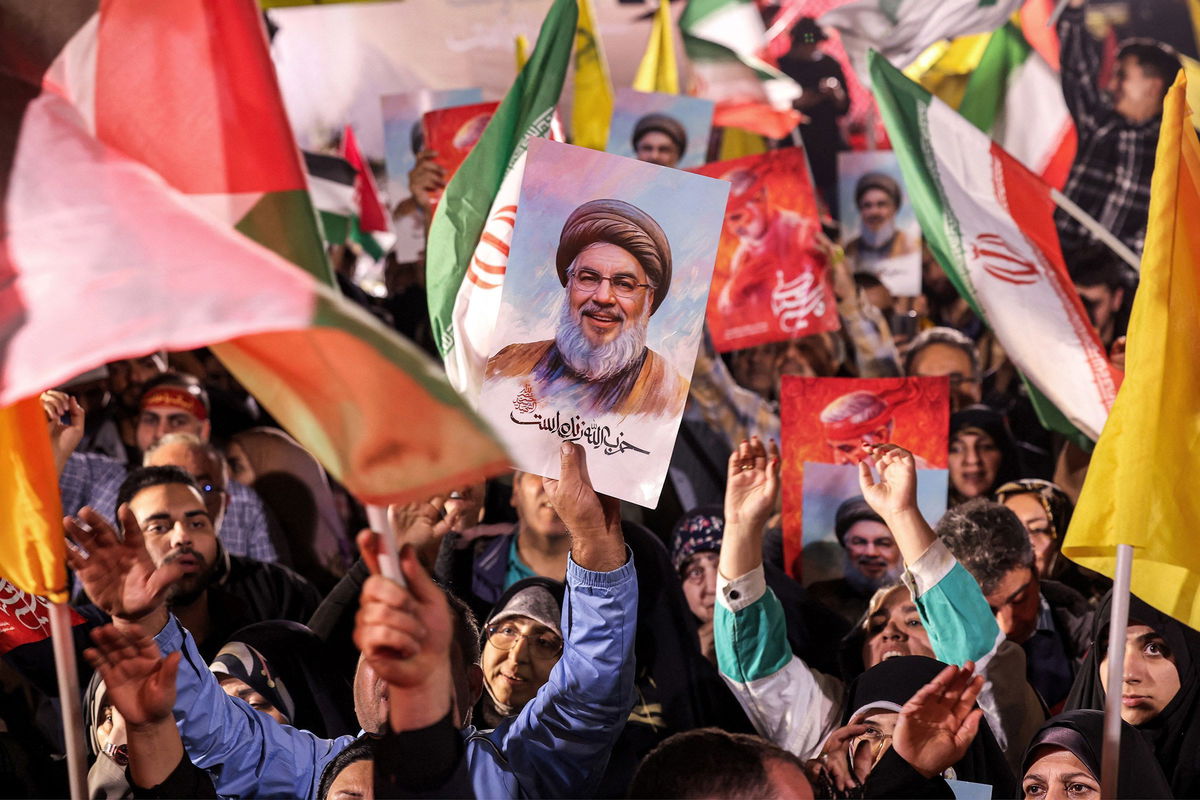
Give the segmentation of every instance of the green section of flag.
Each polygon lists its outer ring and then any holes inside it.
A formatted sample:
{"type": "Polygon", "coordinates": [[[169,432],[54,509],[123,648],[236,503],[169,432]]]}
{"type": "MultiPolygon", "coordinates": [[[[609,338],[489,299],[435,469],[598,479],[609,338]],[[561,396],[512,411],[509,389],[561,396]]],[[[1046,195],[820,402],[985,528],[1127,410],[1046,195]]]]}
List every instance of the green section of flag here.
{"type": "Polygon", "coordinates": [[[575,0],[555,0],[542,25],[534,51],[495,113],[482,136],[447,186],[431,225],[427,249],[427,292],[434,337],[443,356],[455,346],[452,319],[455,300],[489,215],[492,202],[508,170],[525,149],[528,135],[547,129],[562,90],[576,29],[578,8],[575,0]]]}
{"type": "Polygon", "coordinates": [[[307,189],[265,193],[235,227],[236,230],[298,266],[326,285],[334,286],[333,273],[325,253],[318,227],[316,213],[307,189]]]}
{"type": "Polygon", "coordinates": [[[1010,21],[992,35],[977,67],[968,79],[963,99],[958,108],[960,114],[982,131],[990,133],[1005,102],[1009,80],[1014,71],[1027,59],[1032,49],[1017,26],[1010,21]]]}

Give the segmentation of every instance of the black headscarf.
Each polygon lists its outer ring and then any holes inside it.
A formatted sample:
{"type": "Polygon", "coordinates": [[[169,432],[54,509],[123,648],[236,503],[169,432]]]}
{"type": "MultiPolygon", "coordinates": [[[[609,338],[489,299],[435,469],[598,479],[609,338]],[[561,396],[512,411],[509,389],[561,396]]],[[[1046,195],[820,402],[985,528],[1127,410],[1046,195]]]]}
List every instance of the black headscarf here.
{"type": "MultiPolygon", "coordinates": [[[[1103,730],[1104,712],[1095,710],[1075,710],[1055,716],[1044,724],[1031,741],[1022,763],[1022,779],[1034,761],[1037,749],[1042,746],[1055,746],[1071,752],[1090,770],[1098,782],[1101,777],[1101,757],[1103,746],[1103,730]]],[[[1117,793],[1115,800],[1138,798],[1149,800],[1174,797],[1168,782],[1154,758],[1154,754],[1147,742],[1132,726],[1122,722],[1122,726],[1117,793]]],[[[1016,797],[1023,797],[1019,789],[1016,797]]]]}
{"type": "MultiPolygon", "coordinates": [[[[899,656],[888,659],[865,671],[850,685],[842,721],[843,725],[849,724],[850,719],[863,708],[878,703],[883,707],[901,707],[923,687],[935,678],[947,665],[934,659],[922,656],[899,656]]],[[[981,721],[977,735],[960,761],[952,766],[957,779],[992,786],[994,798],[1006,796],[1012,793],[1014,782],[1005,757],[986,721],[981,721]]],[[[895,760],[884,759],[873,769],[872,776],[879,770],[888,768],[895,760]]]]}
{"type": "MultiPolygon", "coordinates": [[[[1200,633],[1152,607],[1135,596],[1130,596],[1129,623],[1149,626],[1164,639],[1174,657],[1180,680],[1180,688],[1176,695],[1155,718],[1136,727],[1151,745],[1176,797],[1200,797],[1200,633]]],[[[1092,645],[1079,670],[1065,706],[1066,710],[1083,709],[1103,710],[1105,699],[1099,668],[1106,648],[1111,611],[1111,592],[1101,600],[1093,625],[1092,645]]]]}
{"type": "MultiPolygon", "coordinates": [[[[951,444],[956,433],[967,428],[976,428],[988,434],[993,440],[1001,453],[1001,461],[998,468],[995,482],[989,487],[986,493],[989,497],[999,486],[1021,477],[1021,469],[1019,452],[1014,438],[1004,415],[984,405],[972,405],[953,414],[950,419],[950,433],[949,440],[951,444]]],[[[957,494],[952,484],[950,488],[952,500],[957,494]]]]}
{"type": "Polygon", "coordinates": [[[278,709],[294,727],[310,731],[325,739],[358,732],[358,725],[353,713],[352,689],[338,669],[327,645],[303,624],[289,621],[273,620],[247,626],[236,632],[213,660],[211,668],[220,677],[227,674],[243,681],[278,709]]]}

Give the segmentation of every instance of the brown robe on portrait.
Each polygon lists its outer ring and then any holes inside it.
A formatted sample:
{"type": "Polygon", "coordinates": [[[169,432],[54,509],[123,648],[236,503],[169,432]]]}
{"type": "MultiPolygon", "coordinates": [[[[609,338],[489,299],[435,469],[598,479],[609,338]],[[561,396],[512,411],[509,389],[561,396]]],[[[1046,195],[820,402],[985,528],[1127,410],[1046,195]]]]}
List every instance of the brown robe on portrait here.
{"type": "Polygon", "coordinates": [[[548,399],[550,395],[569,387],[587,388],[587,394],[594,399],[586,411],[621,415],[642,414],[665,416],[678,412],[687,398],[688,385],[664,358],[648,348],[626,369],[602,381],[588,381],[580,377],[563,362],[553,340],[510,344],[488,360],[485,377],[530,378],[538,400],[548,399]]]}

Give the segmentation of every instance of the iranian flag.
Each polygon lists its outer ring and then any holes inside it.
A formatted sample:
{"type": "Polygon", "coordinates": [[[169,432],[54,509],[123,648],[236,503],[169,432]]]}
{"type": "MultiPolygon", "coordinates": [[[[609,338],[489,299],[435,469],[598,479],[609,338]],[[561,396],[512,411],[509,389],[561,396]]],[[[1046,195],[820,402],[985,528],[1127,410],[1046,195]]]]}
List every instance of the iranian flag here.
{"type": "Polygon", "coordinates": [[[555,108],[563,87],[575,35],[578,10],[576,0],[555,0],[543,23],[533,52],[480,138],[445,189],[432,221],[427,247],[427,293],[433,332],[451,384],[472,402],[478,398],[500,301],[529,139],[547,136],[552,131],[555,108]]]}
{"type": "Polygon", "coordinates": [[[1045,426],[1071,436],[1098,438],[1116,394],[1121,374],[1112,368],[1066,271],[1053,219],[1052,188],[942,101],[908,79],[878,54],[870,54],[870,71],[875,93],[915,211],[930,247],[961,295],[994,332],[1030,388],[1040,418],[1045,426]]]}
{"type": "Polygon", "coordinates": [[[333,287],[300,157],[283,108],[258,7],[252,0],[102,0],[58,0],[52,3],[0,0],[5,25],[0,34],[0,200],[5,225],[0,230],[0,405],[12,404],[102,363],[161,349],[181,350],[209,344],[238,380],[340,481],[365,502],[384,504],[428,497],[433,491],[477,480],[504,468],[505,453],[420,351],[343,299],[333,287]]]}
{"type": "Polygon", "coordinates": [[[774,138],[785,138],[803,119],[790,104],[800,93],[796,84],[763,59],[767,44],[766,30],[756,4],[751,0],[689,0],[678,21],[691,69],[691,94],[715,101],[713,124],[718,127],[736,127],[774,138]]]}
{"type": "Polygon", "coordinates": [[[958,110],[962,116],[988,134],[1006,151],[1055,188],[1062,189],[1074,158],[1077,142],[1075,128],[1063,95],[1059,73],[1030,45],[1020,29],[1010,21],[992,35],[978,65],[968,80],[964,96],[958,110]]]}

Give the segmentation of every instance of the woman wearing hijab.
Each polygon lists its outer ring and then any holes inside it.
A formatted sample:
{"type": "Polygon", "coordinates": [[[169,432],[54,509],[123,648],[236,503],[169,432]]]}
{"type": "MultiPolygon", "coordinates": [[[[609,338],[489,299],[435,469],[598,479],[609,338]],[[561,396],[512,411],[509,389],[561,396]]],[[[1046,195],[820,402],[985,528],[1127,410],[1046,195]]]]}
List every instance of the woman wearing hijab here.
{"type": "Polygon", "coordinates": [[[983,405],[973,405],[951,415],[948,462],[950,487],[949,502],[952,507],[975,497],[989,497],[998,486],[1019,477],[1020,467],[1017,447],[1003,415],[983,405]]]}
{"type": "Polygon", "coordinates": [[[923,656],[897,656],[883,661],[862,674],[850,685],[841,727],[829,737],[820,760],[810,764],[811,772],[827,797],[901,798],[955,797],[955,793],[948,780],[986,786],[991,797],[1011,797],[1015,785],[1007,760],[974,702],[984,682],[971,668],[957,669],[923,656]],[[938,733],[951,734],[947,741],[938,741],[938,733]]]}
{"type": "Polygon", "coordinates": [[[1074,504],[1066,492],[1055,484],[1041,479],[1023,479],[1006,482],[996,490],[996,499],[1015,513],[1027,530],[1034,553],[1038,578],[1057,581],[1077,591],[1094,605],[1111,586],[1110,580],[1061,556],[1060,549],[1073,513],[1074,504]]]}
{"type": "Polygon", "coordinates": [[[325,644],[305,626],[291,621],[273,620],[247,626],[238,631],[218,653],[210,667],[227,694],[243,699],[254,708],[283,724],[310,731],[323,739],[356,734],[358,725],[354,717],[352,688],[341,675],[325,644]]]}
{"type": "Polygon", "coordinates": [[[94,672],[85,693],[86,724],[88,737],[89,753],[93,760],[88,776],[88,795],[92,798],[116,798],[133,797],[125,771],[129,761],[124,718],[109,699],[106,686],[99,672],[94,672]]]}
{"type": "Polygon", "coordinates": [[[278,521],[286,536],[286,549],[290,551],[291,565],[323,591],[327,591],[346,570],[350,562],[350,544],[325,471],[312,455],[281,429],[259,427],[237,434],[231,438],[227,451],[231,474],[234,479],[255,489],[278,521]]]}
{"type": "MultiPolygon", "coordinates": [[[[1135,596],[1131,596],[1124,659],[1121,718],[1138,730],[1150,745],[1176,797],[1200,797],[1200,633],[1148,605],[1135,596]]],[[[1111,603],[1111,594],[1103,599],[1096,614],[1093,632],[1094,645],[1084,660],[1066,704],[1067,709],[1103,710],[1106,696],[1108,639],[1111,603]]]]}
{"type": "MultiPolygon", "coordinates": [[[[1042,800],[1049,797],[1068,797],[1072,800],[1099,800],[1104,713],[1096,710],[1076,710],[1053,717],[1036,734],[1024,757],[1019,797],[1029,800],[1042,800]]],[[[1122,722],[1117,792],[1113,800],[1156,800],[1173,798],[1171,787],[1154,757],[1154,752],[1138,731],[1126,722],[1122,722]]]]}

